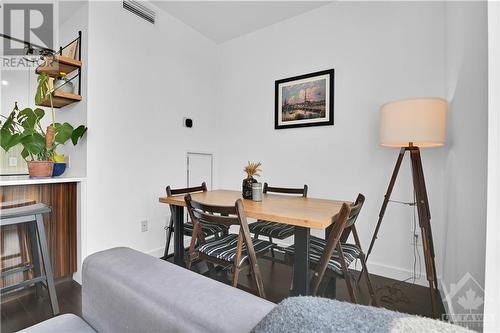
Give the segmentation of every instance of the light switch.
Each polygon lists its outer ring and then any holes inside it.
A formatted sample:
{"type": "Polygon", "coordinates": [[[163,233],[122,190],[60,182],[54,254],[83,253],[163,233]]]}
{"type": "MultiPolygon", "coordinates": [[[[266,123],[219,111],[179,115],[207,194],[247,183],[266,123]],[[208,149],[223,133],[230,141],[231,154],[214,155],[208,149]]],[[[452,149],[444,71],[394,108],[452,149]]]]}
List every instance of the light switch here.
{"type": "Polygon", "coordinates": [[[8,164],[9,162],[9,167],[16,167],[18,163],[17,163],[18,161],[17,157],[9,157],[8,164]]]}

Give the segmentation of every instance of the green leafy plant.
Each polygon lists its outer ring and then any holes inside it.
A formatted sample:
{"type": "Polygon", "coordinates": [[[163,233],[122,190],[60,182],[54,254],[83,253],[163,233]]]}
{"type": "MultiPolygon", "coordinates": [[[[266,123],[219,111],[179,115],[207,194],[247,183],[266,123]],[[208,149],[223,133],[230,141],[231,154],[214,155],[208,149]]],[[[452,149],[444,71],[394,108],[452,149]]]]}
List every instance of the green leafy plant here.
{"type": "Polygon", "coordinates": [[[88,127],[81,125],[75,128],[67,122],[62,124],[53,122],[45,132],[40,123],[45,115],[45,110],[38,108],[35,109],[27,108],[20,110],[16,103],[12,111],[8,117],[2,116],[3,122],[0,119],[0,146],[7,152],[19,143],[24,147],[20,155],[25,159],[44,161],[51,160],[58,146],[66,144],[70,139],[75,146],[86,132],[88,127]]]}
{"type": "Polygon", "coordinates": [[[12,112],[6,117],[0,114],[0,146],[7,152],[20,143],[23,147],[21,155],[25,160],[29,157],[32,160],[45,161],[52,160],[58,146],[66,144],[70,139],[75,146],[79,141],[83,137],[87,130],[87,126],[81,125],[75,128],[70,124],[66,122],[62,124],[55,122],[55,113],[53,105],[52,91],[50,85],[50,77],[45,73],[40,73],[37,79],[38,84],[36,89],[35,102],[38,106],[48,97],[50,102],[52,119],[51,124],[44,130],[41,125],[41,121],[45,115],[45,111],[40,108],[30,109],[32,108],[19,109],[16,102],[12,112]]]}
{"type": "Polygon", "coordinates": [[[47,73],[42,73],[38,75],[37,80],[38,83],[35,95],[35,104],[37,105],[41,105],[45,98],[48,96],[51,108],[52,120],[52,125],[56,124],[55,123],[55,113],[53,105],[52,90],[51,92],[49,81],[50,83],[50,78],[47,73]]]}

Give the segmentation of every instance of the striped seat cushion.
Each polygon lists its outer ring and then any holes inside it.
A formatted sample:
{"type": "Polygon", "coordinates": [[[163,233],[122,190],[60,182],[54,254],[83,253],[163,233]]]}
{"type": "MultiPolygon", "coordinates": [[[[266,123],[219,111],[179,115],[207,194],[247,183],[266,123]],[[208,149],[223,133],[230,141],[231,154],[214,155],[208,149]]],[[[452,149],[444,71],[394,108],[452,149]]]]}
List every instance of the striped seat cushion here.
{"type": "MultiPolygon", "coordinates": [[[[314,263],[319,263],[320,258],[323,253],[327,243],[327,241],[318,237],[310,236],[310,251],[309,253],[310,261],[314,263]]],[[[348,267],[355,260],[359,257],[360,251],[358,247],[355,244],[343,243],[341,244],[347,266],[348,267]]],[[[328,264],[328,268],[333,269],[338,275],[343,275],[340,260],[337,251],[334,251],[330,259],[328,264]]],[[[284,249],[285,253],[293,256],[295,250],[293,245],[284,249]]]]}
{"type": "MultiPolygon", "coordinates": [[[[197,250],[202,253],[208,256],[214,257],[229,262],[233,262],[236,255],[238,235],[234,234],[229,234],[229,235],[220,239],[214,240],[208,243],[199,246],[197,250]]],[[[275,245],[270,242],[262,240],[253,240],[253,244],[256,254],[267,252],[269,250],[275,245]]],[[[239,265],[240,265],[248,259],[248,254],[246,250],[246,246],[244,246],[242,251],[241,258],[239,265]]]]}
{"type": "MultiPolygon", "coordinates": [[[[221,225],[210,223],[200,223],[202,228],[202,231],[205,237],[207,237],[215,235],[223,232],[228,230],[228,227],[221,225]]],[[[184,224],[184,235],[191,236],[192,236],[194,226],[192,222],[187,222],[185,223],[184,224]]]]}
{"type": "Polygon", "coordinates": [[[294,226],[280,223],[262,220],[258,220],[258,221],[249,225],[250,232],[256,235],[260,235],[282,240],[292,236],[294,233],[294,226]]]}

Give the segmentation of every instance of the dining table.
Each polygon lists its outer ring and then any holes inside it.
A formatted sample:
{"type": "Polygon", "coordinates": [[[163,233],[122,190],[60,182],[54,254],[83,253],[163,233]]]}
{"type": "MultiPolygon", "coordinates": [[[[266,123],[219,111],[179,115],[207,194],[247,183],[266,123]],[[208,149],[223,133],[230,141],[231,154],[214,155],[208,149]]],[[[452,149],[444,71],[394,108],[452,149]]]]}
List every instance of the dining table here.
{"type": "MultiPolygon", "coordinates": [[[[238,199],[242,199],[245,213],[248,218],[277,222],[294,226],[294,238],[295,248],[293,274],[293,295],[309,295],[309,242],[311,229],[327,230],[332,223],[334,217],[340,210],[343,203],[350,203],[349,201],[296,197],[287,195],[271,194],[263,193],[261,202],[242,198],[241,191],[227,190],[220,190],[191,193],[192,199],[205,204],[223,206],[233,206],[238,199]]],[[[183,194],[176,196],[163,196],[159,198],[160,202],[171,206],[174,223],[174,263],[181,266],[185,266],[184,257],[184,209],[186,205],[183,194]]]]}

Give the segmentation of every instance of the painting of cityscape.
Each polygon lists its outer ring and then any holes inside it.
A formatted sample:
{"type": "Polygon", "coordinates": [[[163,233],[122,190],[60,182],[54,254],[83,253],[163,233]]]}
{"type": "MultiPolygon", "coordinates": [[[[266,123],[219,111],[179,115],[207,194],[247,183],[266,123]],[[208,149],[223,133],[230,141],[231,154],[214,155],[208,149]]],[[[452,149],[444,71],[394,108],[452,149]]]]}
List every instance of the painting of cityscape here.
{"type": "Polygon", "coordinates": [[[333,87],[334,69],[329,70],[276,81],[275,88],[276,88],[275,125],[276,129],[296,127],[327,125],[333,125],[333,87]]]}

